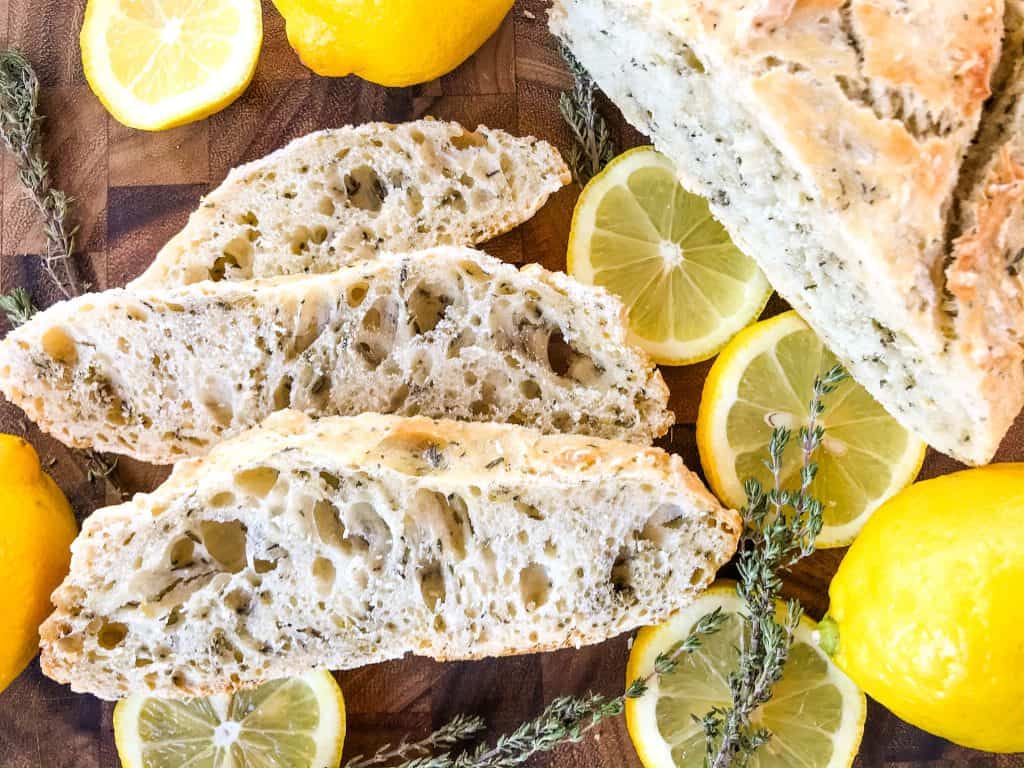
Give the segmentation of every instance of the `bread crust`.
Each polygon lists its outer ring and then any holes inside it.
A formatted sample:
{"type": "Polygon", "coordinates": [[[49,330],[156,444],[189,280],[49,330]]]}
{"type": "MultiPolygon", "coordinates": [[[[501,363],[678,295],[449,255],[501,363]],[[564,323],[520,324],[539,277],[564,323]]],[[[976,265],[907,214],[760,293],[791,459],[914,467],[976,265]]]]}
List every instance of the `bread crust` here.
{"type": "Polygon", "coordinates": [[[170,698],[226,692],[314,668],[348,668],[413,653],[444,661],[526,653],[598,642],[637,626],[663,620],[705,588],[734,551],[742,523],[737,513],[723,508],[676,456],[657,449],[573,435],[544,435],[526,428],[376,415],[315,420],[287,410],[271,417],[263,426],[215,448],[208,456],[180,463],[165,484],[152,493],[92,514],[72,548],[71,573],[53,595],[56,610],[40,629],[43,671],[50,677],[106,699],[143,691],[170,698]],[[210,532],[233,524],[243,531],[245,556],[239,561],[210,532]],[[338,510],[343,538],[331,534],[326,509],[338,510]],[[360,528],[359,513],[372,522],[360,528]]]}
{"type": "Polygon", "coordinates": [[[1019,0],[964,0],[938,4],[912,0],[702,1],[556,0],[550,22],[631,121],[677,162],[683,185],[705,196],[736,242],[758,262],[775,288],[799,311],[860,382],[899,421],[940,450],[971,464],[988,462],[1024,401],[1020,342],[1023,328],[1020,278],[1014,262],[1024,243],[1019,178],[1024,69],[1021,65],[1024,18],[1019,0]],[[610,46],[634,50],[629,62],[604,56],[610,46]],[[645,78],[661,84],[647,89],[645,78]]]}

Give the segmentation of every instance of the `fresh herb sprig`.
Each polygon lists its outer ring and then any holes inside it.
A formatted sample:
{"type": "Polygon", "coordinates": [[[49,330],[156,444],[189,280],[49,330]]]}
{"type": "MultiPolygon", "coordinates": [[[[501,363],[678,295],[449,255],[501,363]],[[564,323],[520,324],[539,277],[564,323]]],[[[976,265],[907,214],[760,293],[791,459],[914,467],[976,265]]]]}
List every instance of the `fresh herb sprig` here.
{"type": "Polygon", "coordinates": [[[786,601],[786,614],[780,622],[775,611],[782,589],[782,575],[814,551],[814,542],[822,527],[822,503],[811,495],[810,488],[818,470],[813,458],[825,435],[819,420],[824,411],[824,396],[834,391],[847,374],[837,365],[815,380],[809,411],[809,424],[798,431],[801,454],[800,488],[791,491],[782,487],[782,457],[791,438],[790,430],[779,427],[772,432],[766,466],[772,478],[772,486],[766,493],[757,479],[746,480],[747,503],[741,512],[745,527],[738,546],[738,593],[747,608],[742,615],[744,638],[736,669],[729,675],[730,706],[713,708],[702,720],[707,745],[706,768],[743,768],[756,751],[771,738],[769,730],[751,725],[752,713],[771,698],[773,685],[780,680],[803,609],[795,599],[786,601]]]}
{"type": "Polygon", "coordinates": [[[0,137],[15,161],[19,180],[41,215],[47,244],[42,260],[43,268],[65,300],[81,293],[81,285],[73,258],[74,244],[77,227],[72,225],[70,219],[72,200],[62,191],[53,187],[48,164],[43,151],[42,116],[38,111],[39,80],[29,61],[20,51],[10,49],[0,51],[0,137]]]}
{"type": "Polygon", "coordinates": [[[439,750],[447,750],[457,745],[471,740],[484,731],[487,725],[482,717],[474,716],[458,715],[442,727],[425,738],[414,742],[404,740],[395,745],[385,744],[369,757],[358,755],[347,762],[344,768],[369,768],[390,764],[397,760],[407,760],[428,755],[439,750]]]}
{"type": "Polygon", "coordinates": [[[20,287],[16,287],[6,294],[0,296],[0,310],[5,316],[11,327],[15,328],[27,322],[37,311],[28,292],[20,287]]]}
{"type": "Polygon", "coordinates": [[[559,99],[559,110],[573,134],[574,144],[569,150],[567,160],[574,179],[582,187],[606,165],[617,153],[606,121],[597,108],[596,97],[597,88],[590,76],[567,47],[563,45],[560,49],[574,80],[571,91],[561,93],[559,99]]]}
{"type": "MultiPolygon", "coordinates": [[[[687,637],[658,656],[652,672],[645,677],[635,679],[621,696],[611,697],[591,692],[578,696],[566,696],[555,699],[535,718],[524,723],[511,733],[500,737],[493,745],[483,744],[457,755],[449,752],[431,756],[422,756],[397,764],[393,768],[512,768],[523,765],[533,756],[551,751],[560,745],[580,742],[586,734],[607,720],[623,714],[626,700],[644,696],[654,678],[674,671],[683,655],[698,650],[705,638],[718,630],[727,617],[718,609],[699,620],[687,637]]],[[[379,752],[383,758],[371,763],[360,756],[345,764],[345,768],[368,768],[407,756],[385,745],[379,752]]],[[[419,744],[428,747],[431,740],[437,740],[461,720],[457,718],[422,742],[416,742],[416,752],[422,753],[419,744]]]]}

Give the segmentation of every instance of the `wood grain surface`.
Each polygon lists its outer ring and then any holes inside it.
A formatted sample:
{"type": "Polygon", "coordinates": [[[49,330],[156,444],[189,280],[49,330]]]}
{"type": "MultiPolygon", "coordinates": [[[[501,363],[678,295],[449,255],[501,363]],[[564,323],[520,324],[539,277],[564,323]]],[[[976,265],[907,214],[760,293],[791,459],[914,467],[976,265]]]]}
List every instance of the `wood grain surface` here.
{"type": "MultiPolygon", "coordinates": [[[[285,41],[282,19],[266,1],[264,50],[253,84],[236,103],[208,120],[154,135],[125,128],[108,116],[85,83],[76,42],[86,0],[0,0],[0,44],[21,48],[41,73],[48,132],[47,147],[59,186],[76,198],[82,264],[95,290],[120,285],[141,272],[160,245],[180,227],[202,196],[235,165],[258,157],[311,130],[371,120],[402,121],[428,115],[537,135],[565,149],[570,139],[557,111],[557,95],[570,83],[546,24],[545,0],[519,1],[494,37],[466,65],[438,80],[415,88],[387,90],[353,78],[323,80],[304,69],[285,41]]],[[[497,733],[535,714],[555,695],[592,689],[615,695],[623,690],[627,637],[592,648],[483,662],[439,664],[416,659],[387,663],[339,675],[350,715],[346,755],[372,750],[385,741],[421,736],[461,711],[483,714],[497,733]]],[[[35,663],[0,698],[0,768],[114,768],[118,762],[111,732],[111,706],[46,680],[35,663]]],[[[990,756],[964,749],[917,731],[872,702],[858,766],[891,768],[963,766],[1024,767],[1024,756],[990,756]]],[[[0,291],[24,285],[42,306],[55,299],[33,256],[42,247],[38,223],[15,178],[9,157],[0,161],[0,291]]],[[[486,246],[488,251],[516,263],[532,261],[563,270],[570,215],[578,191],[573,185],[556,195],[532,221],[486,246]]],[[[80,458],[42,434],[11,406],[0,401],[0,430],[28,436],[81,517],[115,497],[102,481],[90,479],[80,458]]],[[[639,767],[621,719],[604,725],[597,736],[534,763],[565,768],[639,767]]],[[[694,421],[707,364],[665,370],[678,423],[663,443],[697,468],[694,421]]],[[[818,618],[827,606],[827,586],[843,552],[818,552],[788,580],[787,588],[818,618]]],[[[117,470],[120,483],[133,490],[150,490],[167,472],[122,459],[117,470]]],[[[621,149],[645,140],[623,123],[614,107],[604,105],[621,149]]],[[[1019,421],[999,454],[999,460],[1024,459],[1024,422],[1019,421]]],[[[925,478],[955,469],[956,463],[932,452],[922,472],[925,478]]],[[[778,312],[784,305],[775,298],[766,312],[778,312]]]]}

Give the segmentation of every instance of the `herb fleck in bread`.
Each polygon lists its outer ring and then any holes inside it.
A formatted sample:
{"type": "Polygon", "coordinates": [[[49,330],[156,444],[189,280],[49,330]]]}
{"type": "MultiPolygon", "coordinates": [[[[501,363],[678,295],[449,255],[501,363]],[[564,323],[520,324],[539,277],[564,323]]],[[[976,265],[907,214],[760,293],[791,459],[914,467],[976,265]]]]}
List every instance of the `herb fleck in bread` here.
{"type": "Polygon", "coordinates": [[[162,248],[151,267],[135,281],[134,286],[183,285],[205,280],[233,280],[328,271],[384,251],[402,252],[442,245],[473,245],[505,232],[531,217],[553,193],[570,181],[569,173],[556,148],[532,137],[521,138],[481,126],[470,132],[458,124],[427,119],[398,125],[374,123],[312,133],[261,159],[234,169],[220,186],[207,195],[184,229],[162,248]]]}
{"type": "Polygon", "coordinates": [[[210,282],[174,289],[125,289],[84,296],[48,309],[0,341],[0,390],[43,428],[67,444],[123,453],[148,462],[167,463],[206,452],[213,443],[260,423],[269,413],[290,407],[315,415],[352,415],[367,411],[529,424],[546,432],[567,431],[648,443],[668,429],[674,418],[666,408],[668,389],[646,354],[628,344],[624,306],[609,294],[533,264],[521,270],[472,249],[443,247],[410,255],[388,255],[329,274],[245,282],[210,282]]]}
{"type": "Polygon", "coordinates": [[[706,196],[739,247],[756,259],[776,289],[800,312],[854,375],[893,416],[938,449],[970,463],[988,462],[1024,402],[1021,339],[1024,328],[1020,258],[1024,244],[1024,149],[1021,145],[1022,22],[1021,1],[961,0],[936,4],[922,0],[828,0],[808,4],[785,0],[555,0],[550,24],[629,119],[676,161],[683,185],[706,196]]]}
{"type": "Polygon", "coordinates": [[[661,622],[703,590],[735,550],[741,520],[735,512],[722,508],[678,458],[656,449],[580,436],[548,436],[520,427],[376,415],[312,420],[291,410],[271,417],[262,427],[216,447],[207,457],[178,464],[168,481],[153,493],[91,515],[73,546],[71,573],[53,595],[56,610],[41,629],[43,670],[54,679],[109,700],[142,690],[173,698],[239,689],[316,668],[345,669],[413,653],[445,660],[530,652],[595,643],[642,625],[661,622]]]}

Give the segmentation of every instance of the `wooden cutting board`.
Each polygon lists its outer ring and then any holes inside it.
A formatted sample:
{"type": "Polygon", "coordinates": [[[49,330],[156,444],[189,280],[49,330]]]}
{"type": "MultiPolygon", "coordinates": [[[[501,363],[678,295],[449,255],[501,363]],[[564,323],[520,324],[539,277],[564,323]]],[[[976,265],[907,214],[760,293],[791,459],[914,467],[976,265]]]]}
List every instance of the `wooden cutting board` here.
{"type": "MultiPolygon", "coordinates": [[[[281,18],[266,1],[264,49],[254,82],[238,103],[203,122],[152,135],[122,127],[107,115],[84,81],[76,42],[86,0],[0,0],[0,44],[21,48],[36,65],[44,86],[41,103],[49,118],[47,147],[59,186],[78,200],[79,244],[89,280],[96,289],[119,286],[140,273],[160,246],[180,227],[205,192],[222,180],[231,167],[261,156],[312,130],[374,120],[398,122],[429,115],[539,136],[566,150],[570,136],[557,111],[557,97],[571,83],[552,37],[547,33],[545,0],[520,0],[493,39],[456,72],[421,87],[388,90],[354,79],[322,79],[304,69],[286,42],[281,18]]],[[[339,675],[350,715],[346,755],[370,751],[386,741],[422,736],[460,711],[485,715],[495,732],[505,731],[537,713],[553,696],[592,689],[615,695],[623,690],[627,637],[592,648],[484,662],[440,664],[416,659],[389,663],[339,675]]],[[[115,768],[118,764],[111,731],[111,705],[70,691],[42,677],[35,663],[0,698],[0,768],[115,768]]],[[[858,766],[977,766],[1024,767],[1024,756],[989,756],[963,749],[909,727],[872,702],[858,766]]],[[[42,240],[31,206],[23,197],[9,157],[0,160],[0,292],[24,285],[42,306],[55,298],[31,254],[39,252],[42,240]]],[[[487,246],[488,251],[516,263],[535,262],[562,270],[571,212],[578,190],[573,186],[558,193],[532,221],[487,246]]],[[[26,422],[18,410],[0,401],[0,431],[27,435],[82,517],[114,497],[104,482],[93,479],[67,450],[26,422]]],[[[698,467],[693,426],[707,365],[665,370],[678,422],[663,444],[682,455],[690,467],[698,467]]],[[[639,766],[621,719],[603,726],[597,736],[533,765],[590,768],[639,766]]],[[[827,586],[843,552],[819,552],[788,579],[788,591],[801,599],[811,615],[819,618],[827,606],[827,586]]],[[[167,471],[123,460],[116,469],[119,483],[132,490],[150,490],[167,471]]],[[[621,149],[644,142],[644,138],[623,123],[614,107],[604,105],[621,149]]],[[[1017,422],[998,459],[1024,459],[1024,421],[1017,422]]],[[[922,474],[926,478],[957,468],[952,460],[930,453],[922,474]]],[[[775,299],[767,313],[778,312],[785,305],[775,299]]]]}

